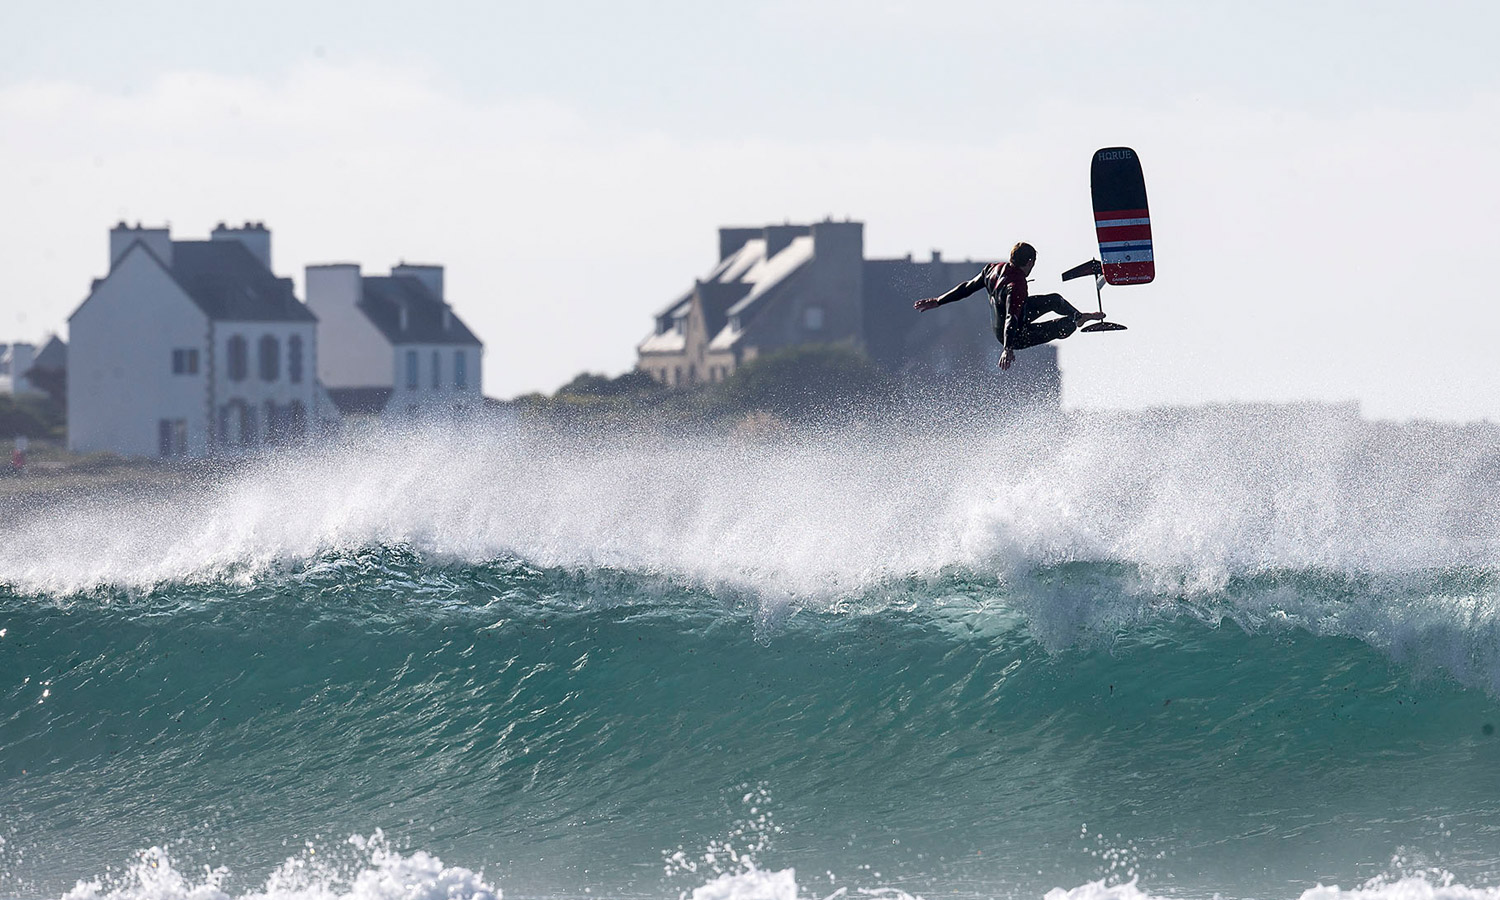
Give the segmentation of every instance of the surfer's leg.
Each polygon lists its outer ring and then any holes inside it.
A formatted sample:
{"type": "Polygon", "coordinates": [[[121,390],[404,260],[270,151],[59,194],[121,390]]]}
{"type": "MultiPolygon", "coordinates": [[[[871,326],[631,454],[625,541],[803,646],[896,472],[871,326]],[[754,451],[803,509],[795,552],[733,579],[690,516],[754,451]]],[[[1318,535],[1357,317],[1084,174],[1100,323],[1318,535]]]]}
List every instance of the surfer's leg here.
{"type": "Polygon", "coordinates": [[[1038,323],[1032,323],[1025,326],[1011,343],[1011,350],[1024,349],[1068,337],[1077,329],[1077,323],[1073,317],[1061,317],[1038,323]]]}
{"type": "Polygon", "coordinates": [[[1025,309],[1025,316],[1028,323],[1032,322],[1043,314],[1050,312],[1062,316],[1072,318],[1079,316],[1081,312],[1061,295],[1056,293],[1031,296],[1027,298],[1025,309]]]}
{"type": "Polygon", "coordinates": [[[1094,312],[1085,313],[1079,310],[1059,294],[1053,293],[1028,298],[1025,315],[1028,325],[1044,314],[1050,312],[1071,320],[1076,325],[1105,318],[1102,313],[1094,312]]]}

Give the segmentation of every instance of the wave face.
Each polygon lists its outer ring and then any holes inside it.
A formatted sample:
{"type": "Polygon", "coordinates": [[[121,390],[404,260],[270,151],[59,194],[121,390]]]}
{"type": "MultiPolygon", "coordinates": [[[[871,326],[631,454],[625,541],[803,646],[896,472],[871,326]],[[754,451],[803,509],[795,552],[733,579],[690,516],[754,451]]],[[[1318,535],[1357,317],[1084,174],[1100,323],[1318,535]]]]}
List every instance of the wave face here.
{"type": "Polygon", "coordinates": [[[543,436],[503,430],[431,431],[273,460],[196,489],[11,508],[0,531],[0,897],[407,896],[827,896],[841,890],[984,896],[1298,896],[1340,883],[1361,892],[1487,895],[1500,876],[1500,605],[1498,599],[1500,443],[1492,429],[1372,425],[1335,411],[1308,409],[1077,417],[733,439],[543,436]]]}

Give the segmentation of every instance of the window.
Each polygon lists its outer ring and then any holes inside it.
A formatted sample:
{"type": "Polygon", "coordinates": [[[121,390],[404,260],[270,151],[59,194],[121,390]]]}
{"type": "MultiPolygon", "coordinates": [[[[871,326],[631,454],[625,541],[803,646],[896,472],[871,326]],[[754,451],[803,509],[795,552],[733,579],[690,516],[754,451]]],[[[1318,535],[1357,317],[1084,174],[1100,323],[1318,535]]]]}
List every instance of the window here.
{"type": "Polygon", "coordinates": [[[173,349],[172,354],[172,374],[185,374],[192,375],[198,373],[199,353],[195,347],[186,349],[173,349]]]}
{"type": "Polygon", "coordinates": [[[252,446],[258,442],[256,407],[246,404],[243,400],[235,399],[219,408],[217,442],[221,447],[252,446]]]}
{"type": "Polygon", "coordinates": [[[281,443],[284,429],[284,425],[281,408],[276,405],[274,401],[268,400],[264,402],[264,416],[266,431],[265,441],[269,445],[275,445],[281,443]]]}
{"type": "Polygon", "coordinates": [[[268,382],[274,382],[280,378],[280,344],[276,337],[269,335],[264,335],[259,342],[259,375],[262,380],[268,382]]]}
{"type": "Polygon", "coordinates": [[[287,364],[289,381],[294,384],[301,384],[303,374],[303,342],[301,336],[293,335],[288,340],[288,357],[287,364]]]}
{"type": "Polygon", "coordinates": [[[254,446],[259,443],[260,437],[257,408],[253,406],[244,406],[241,410],[241,426],[240,443],[244,446],[254,446]]]}
{"type": "Polygon", "coordinates": [[[439,350],[433,350],[431,357],[431,385],[432,389],[436,390],[441,388],[440,354],[439,350]]]}
{"type": "Polygon", "coordinates": [[[159,446],[159,456],[164,457],[174,457],[186,455],[187,450],[187,427],[186,420],[180,419],[161,419],[158,426],[159,446]]]}
{"type": "Polygon", "coordinates": [[[248,349],[246,340],[243,336],[235,335],[228,339],[226,350],[226,363],[228,376],[231,381],[243,381],[248,375],[248,349]]]}
{"type": "Polygon", "coordinates": [[[419,387],[418,356],[417,351],[413,350],[406,351],[406,386],[408,390],[415,390],[419,387]]]}
{"type": "Polygon", "coordinates": [[[467,389],[467,360],[465,352],[461,350],[455,352],[454,363],[454,384],[457,389],[467,389]]]}
{"type": "Polygon", "coordinates": [[[824,319],[823,309],[819,306],[807,306],[804,311],[804,323],[807,330],[812,331],[818,331],[823,327],[824,319]]]}
{"type": "Polygon", "coordinates": [[[306,434],[306,409],[299,400],[293,400],[287,410],[286,433],[293,441],[302,439],[306,434]]]}

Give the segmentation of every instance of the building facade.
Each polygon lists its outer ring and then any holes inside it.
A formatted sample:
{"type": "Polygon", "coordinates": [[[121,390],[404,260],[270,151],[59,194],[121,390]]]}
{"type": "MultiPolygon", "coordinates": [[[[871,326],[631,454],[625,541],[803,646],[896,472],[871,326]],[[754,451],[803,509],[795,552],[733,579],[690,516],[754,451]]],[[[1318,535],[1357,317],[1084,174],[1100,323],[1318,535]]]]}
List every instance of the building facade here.
{"type": "Polygon", "coordinates": [[[239,227],[217,226],[207,241],[174,241],[168,228],[131,227],[122,222],[110,231],[108,275],[94,281],[90,294],[69,318],[67,361],[68,446],[75,452],[106,451],[132,457],[230,454],[297,441],[316,429],[332,412],[317,382],[317,319],[295,296],[291,279],[277,277],[271,269],[270,232],[259,222],[239,227]]]}
{"type": "Polygon", "coordinates": [[[675,386],[724,380],[742,365],[761,355],[803,343],[847,343],[864,349],[874,361],[908,382],[980,380],[1048,402],[1060,402],[1061,382],[1055,346],[1047,345],[1020,351],[1017,365],[1004,381],[994,379],[998,347],[993,337],[989,307],[983,295],[924,314],[912,309],[915,299],[936,295],[979,272],[986,261],[945,261],[935,251],[930,261],[864,258],[863,223],[829,221],[804,225],[786,224],[752,228],[720,228],[718,262],[686,292],[657,313],[653,331],[638,346],[638,367],[663,384],[675,386]]]}
{"type": "Polygon", "coordinates": [[[398,264],[385,276],[365,276],[357,263],[307,266],[305,284],[309,306],[317,316],[320,346],[318,375],[342,413],[394,417],[424,417],[462,414],[482,405],[483,345],[446,302],[443,266],[398,264]]]}
{"type": "Polygon", "coordinates": [[[0,394],[9,395],[32,395],[42,393],[42,388],[33,382],[29,375],[37,357],[35,345],[25,342],[18,342],[10,344],[0,344],[0,394]]]}

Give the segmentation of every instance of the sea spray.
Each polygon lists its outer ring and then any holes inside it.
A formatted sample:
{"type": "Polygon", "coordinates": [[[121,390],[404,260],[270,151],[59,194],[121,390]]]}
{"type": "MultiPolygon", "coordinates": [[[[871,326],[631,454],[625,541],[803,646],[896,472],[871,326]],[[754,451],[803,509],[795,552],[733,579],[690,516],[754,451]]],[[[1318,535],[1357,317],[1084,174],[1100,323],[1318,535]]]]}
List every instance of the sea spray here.
{"type": "Polygon", "coordinates": [[[913,895],[1034,896],[1111,877],[1079,826],[1119,836],[1152,896],[1299,896],[1316,884],[1364,885],[1397,847],[1420,847],[1476,892],[1495,882],[1500,788],[1500,613],[1497,604],[1494,429],[1370,424],[1334,410],[1222,410],[725,436],[622,435],[606,440],[496,428],[436,428],[266,458],[194,489],[29,508],[5,520],[0,557],[0,896],[58,897],[144,847],[168,848],[174,872],[231,871],[230,882],[188,876],[161,889],[252,895],[286,865],[287,845],[380,829],[418,852],[513,896],[675,896],[697,890],[902,891],[913,895]],[[666,856],[696,858],[734,828],[744,785],[764,786],[779,834],[744,868],[664,878],[666,856]]]}
{"type": "Polygon", "coordinates": [[[26,593],[67,594],[103,584],[128,587],[263,571],[277,564],[365,546],[403,545],[468,563],[514,555],[541,566],[627,569],[790,598],[836,598],[897,577],[928,577],[952,567],[1007,575],[1073,559],[1135,566],[1148,590],[1196,593],[1221,589],[1230,577],[1280,570],[1380,573],[1493,566],[1500,557],[1500,511],[1485,500],[1500,488],[1500,429],[1369,424],[1335,410],[1225,410],[1018,417],[998,423],[943,422],[922,428],[809,429],[753,438],[630,433],[587,435],[521,431],[502,425],[426,429],[271,456],[224,481],[183,493],[61,506],[10,517],[0,549],[0,582],[26,593]]]}

